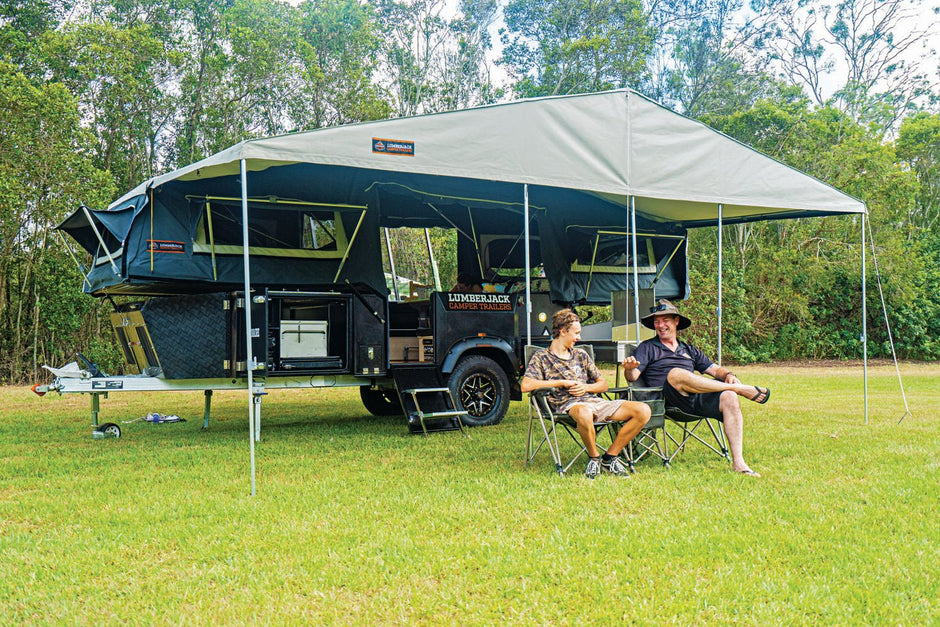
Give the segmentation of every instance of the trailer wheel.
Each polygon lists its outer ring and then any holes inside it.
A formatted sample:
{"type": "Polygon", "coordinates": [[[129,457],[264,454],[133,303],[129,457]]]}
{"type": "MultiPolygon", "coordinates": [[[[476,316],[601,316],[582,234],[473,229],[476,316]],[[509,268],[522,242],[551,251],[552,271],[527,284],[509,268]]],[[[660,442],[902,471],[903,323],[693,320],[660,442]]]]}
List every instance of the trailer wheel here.
{"type": "Polygon", "coordinates": [[[105,423],[98,426],[95,430],[105,435],[103,437],[108,437],[121,438],[121,429],[117,424],[113,423],[105,423]]]}
{"type": "Polygon", "coordinates": [[[472,355],[459,361],[449,379],[449,386],[458,405],[469,413],[462,421],[469,426],[486,426],[498,424],[503,418],[509,406],[509,382],[507,374],[494,360],[484,356],[472,355]]]}
{"type": "Polygon", "coordinates": [[[364,406],[373,416],[392,416],[404,414],[400,401],[395,390],[373,389],[363,385],[360,389],[360,396],[364,406]]]}

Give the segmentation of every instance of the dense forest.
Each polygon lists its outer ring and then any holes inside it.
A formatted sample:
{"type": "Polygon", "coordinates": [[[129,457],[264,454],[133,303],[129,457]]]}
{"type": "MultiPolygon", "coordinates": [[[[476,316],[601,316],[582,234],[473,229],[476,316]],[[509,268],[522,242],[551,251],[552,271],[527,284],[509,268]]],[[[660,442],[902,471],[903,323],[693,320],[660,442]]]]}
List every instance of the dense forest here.
{"type": "MultiPolygon", "coordinates": [[[[631,87],[867,202],[874,245],[868,250],[870,353],[877,356],[891,355],[879,295],[882,289],[896,347],[901,358],[940,359],[940,121],[936,17],[916,0],[522,0],[119,0],[0,0],[0,382],[35,381],[42,377],[41,364],[60,365],[80,351],[110,368],[116,358],[105,316],[112,305],[80,294],[81,276],[55,225],[80,204],[100,208],[146,178],[195,161],[243,139],[361,121],[456,109],[520,98],[631,87]]],[[[723,357],[736,361],[860,358],[861,221],[839,216],[724,227],[723,357]]],[[[691,338],[704,347],[714,347],[718,238],[715,228],[692,233],[690,248],[692,296],[684,308],[696,321],[691,338]]],[[[426,282],[428,270],[404,238],[397,238],[398,272],[426,282]]],[[[438,232],[434,240],[444,260],[454,241],[438,232]]]]}

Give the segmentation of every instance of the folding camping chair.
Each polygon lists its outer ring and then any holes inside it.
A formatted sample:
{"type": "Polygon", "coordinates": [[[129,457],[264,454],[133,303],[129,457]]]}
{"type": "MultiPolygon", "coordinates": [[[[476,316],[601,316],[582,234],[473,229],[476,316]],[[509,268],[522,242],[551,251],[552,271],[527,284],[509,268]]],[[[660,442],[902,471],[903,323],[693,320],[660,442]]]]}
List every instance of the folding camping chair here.
{"type": "MultiPolygon", "coordinates": [[[[645,402],[651,409],[651,418],[625,450],[628,466],[633,471],[637,462],[648,456],[656,457],[661,460],[664,465],[668,466],[670,461],[669,448],[670,437],[665,428],[666,419],[664,402],[661,388],[647,388],[635,384],[625,388],[613,388],[608,391],[608,395],[613,395],[633,401],[645,402]]],[[[673,444],[678,445],[678,442],[672,439],[673,444]]]]}
{"type": "Polygon", "coordinates": [[[627,399],[644,401],[651,407],[652,415],[650,420],[628,449],[631,466],[647,455],[658,457],[665,466],[669,467],[676,456],[683,451],[689,442],[696,441],[730,462],[730,458],[723,428],[714,424],[723,420],[686,413],[678,408],[665,405],[662,388],[647,386],[642,376],[626,388],[627,399]],[[677,438],[667,430],[667,422],[677,426],[681,431],[681,436],[677,438]],[[698,433],[704,427],[711,433],[711,439],[704,433],[698,433]]]}
{"type": "MultiPolygon", "coordinates": [[[[586,448],[577,431],[574,419],[567,413],[558,413],[553,411],[548,401],[551,388],[541,388],[532,391],[529,395],[529,419],[527,441],[526,461],[529,465],[542,447],[546,446],[552,456],[556,471],[563,476],[579,458],[586,453],[586,448]],[[565,462],[562,456],[558,434],[559,428],[572,439],[577,446],[577,452],[565,462]],[[539,427],[541,431],[541,438],[539,439],[539,427]]],[[[613,442],[621,425],[617,423],[603,422],[595,422],[593,426],[597,435],[606,430],[613,442]]],[[[539,346],[525,346],[526,365],[539,346]]],[[[593,346],[585,343],[577,347],[586,351],[593,360],[593,346]]],[[[598,442],[597,446],[601,451],[606,452],[606,448],[598,442]]],[[[625,456],[625,461],[629,461],[629,457],[625,456]]]]}

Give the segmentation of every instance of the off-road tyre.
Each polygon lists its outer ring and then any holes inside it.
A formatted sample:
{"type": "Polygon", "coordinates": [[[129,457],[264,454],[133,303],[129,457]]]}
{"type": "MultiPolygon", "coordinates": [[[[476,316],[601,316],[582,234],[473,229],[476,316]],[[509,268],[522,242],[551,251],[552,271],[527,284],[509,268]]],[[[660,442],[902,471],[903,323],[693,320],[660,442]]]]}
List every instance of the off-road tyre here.
{"type": "Polygon", "coordinates": [[[498,424],[506,414],[509,404],[510,386],[507,374],[495,361],[485,356],[471,355],[460,360],[450,376],[448,383],[458,407],[467,411],[468,415],[461,418],[466,426],[488,426],[498,424]]]}

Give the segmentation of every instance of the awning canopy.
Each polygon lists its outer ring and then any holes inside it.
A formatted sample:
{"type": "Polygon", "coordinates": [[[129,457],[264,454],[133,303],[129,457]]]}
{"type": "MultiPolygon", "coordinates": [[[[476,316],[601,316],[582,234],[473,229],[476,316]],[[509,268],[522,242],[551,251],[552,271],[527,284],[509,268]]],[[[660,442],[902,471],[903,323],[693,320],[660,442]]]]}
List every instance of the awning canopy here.
{"type": "MultiPolygon", "coordinates": [[[[589,193],[624,208],[633,195],[639,215],[650,221],[692,227],[715,223],[719,203],[726,223],[781,218],[865,212],[865,204],[818,180],[769,157],[705,125],[671,111],[630,89],[591,94],[533,99],[458,111],[334,127],[244,142],[191,165],[150,180],[130,192],[111,207],[172,181],[200,181],[237,175],[240,160],[245,159],[250,173],[290,164],[317,164],[383,172],[376,180],[395,181],[395,173],[558,188],[589,193]]],[[[488,198],[487,186],[477,186],[479,198],[488,198]]],[[[497,195],[505,192],[505,185],[494,185],[497,195]]]]}

